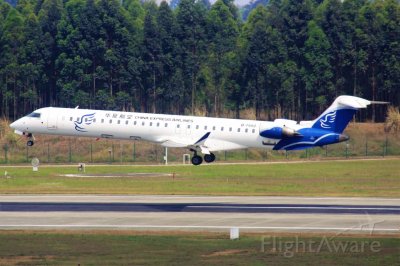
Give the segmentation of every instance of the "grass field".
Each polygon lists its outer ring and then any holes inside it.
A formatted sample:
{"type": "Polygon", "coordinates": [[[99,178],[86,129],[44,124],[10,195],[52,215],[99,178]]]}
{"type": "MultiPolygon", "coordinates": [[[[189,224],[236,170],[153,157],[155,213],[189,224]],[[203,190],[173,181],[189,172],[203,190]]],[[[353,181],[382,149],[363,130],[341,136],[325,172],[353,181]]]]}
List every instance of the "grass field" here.
{"type": "Polygon", "coordinates": [[[172,233],[108,232],[74,232],[6,231],[0,231],[0,265],[148,265],[313,265],[400,265],[400,238],[335,236],[298,236],[288,235],[284,236],[250,235],[243,236],[238,240],[229,240],[227,234],[172,233]],[[265,245],[262,252],[262,240],[263,236],[265,245]],[[334,249],[340,245],[346,249],[334,249]],[[313,250],[307,247],[311,242],[313,250]],[[276,243],[273,250],[272,240],[276,243]],[[294,243],[298,243],[298,248],[294,243]]]}
{"type": "Polygon", "coordinates": [[[60,174],[78,174],[76,165],[72,166],[40,167],[39,172],[33,172],[31,167],[0,167],[0,173],[7,171],[10,178],[0,178],[0,193],[75,193],[112,194],[186,194],[209,195],[251,195],[324,196],[361,196],[400,197],[400,159],[386,159],[382,160],[339,161],[300,162],[240,165],[242,164],[211,165],[196,167],[191,165],[183,166],[91,166],[86,167],[86,174],[134,173],[175,173],[175,177],[169,176],[134,177],[64,177],[60,174]]]}

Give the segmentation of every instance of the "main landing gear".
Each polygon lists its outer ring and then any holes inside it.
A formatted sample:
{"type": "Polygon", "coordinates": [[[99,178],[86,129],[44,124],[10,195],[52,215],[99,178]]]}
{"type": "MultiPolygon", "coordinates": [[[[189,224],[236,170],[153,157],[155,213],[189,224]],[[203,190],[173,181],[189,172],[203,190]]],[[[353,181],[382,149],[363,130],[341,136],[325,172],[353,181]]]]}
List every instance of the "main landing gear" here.
{"type": "Polygon", "coordinates": [[[200,165],[203,161],[202,157],[197,155],[196,153],[195,153],[191,160],[192,164],[195,165],[200,165]]]}
{"type": "Polygon", "coordinates": [[[214,154],[212,153],[208,154],[205,154],[204,157],[204,161],[208,163],[214,162],[216,158],[214,154]]]}
{"type": "MultiPolygon", "coordinates": [[[[196,153],[198,152],[194,150],[190,150],[194,152],[194,154],[191,160],[192,164],[195,165],[199,165],[203,162],[203,158],[196,153]]],[[[214,161],[215,161],[216,156],[212,153],[208,154],[205,154],[204,156],[204,160],[206,163],[210,163],[214,161]]]]}

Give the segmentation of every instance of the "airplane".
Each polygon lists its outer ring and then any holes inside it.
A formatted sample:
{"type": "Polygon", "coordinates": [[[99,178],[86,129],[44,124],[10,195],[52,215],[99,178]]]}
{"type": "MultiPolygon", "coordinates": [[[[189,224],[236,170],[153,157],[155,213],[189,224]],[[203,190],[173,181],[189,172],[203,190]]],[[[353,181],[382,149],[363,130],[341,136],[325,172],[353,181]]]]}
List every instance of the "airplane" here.
{"type": "Polygon", "coordinates": [[[353,96],[342,95],[336,98],[332,105],[313,121],[297,121],[285,119],[277,119],[272,122],[268,121],[235,119],[145,113],[82,109],[47,107],[38,109],[14,122],[10,126],[16,133],[27,137],[27,146],[34,145],[34,134],[41,134],[128,140],[144,140],[160,144],[165,147],[186,148],[193,152],[191,163],[199,166],[203,161],[210,163],[216,160],[214,152],[218,151],[251,148],[267,148],[275,150],[298,150],[337,143],[349,140],[348,136],[342,133],[358,109],[365,108],[371,104],[383,104],[384,102],[371,101],[353,96]]]}

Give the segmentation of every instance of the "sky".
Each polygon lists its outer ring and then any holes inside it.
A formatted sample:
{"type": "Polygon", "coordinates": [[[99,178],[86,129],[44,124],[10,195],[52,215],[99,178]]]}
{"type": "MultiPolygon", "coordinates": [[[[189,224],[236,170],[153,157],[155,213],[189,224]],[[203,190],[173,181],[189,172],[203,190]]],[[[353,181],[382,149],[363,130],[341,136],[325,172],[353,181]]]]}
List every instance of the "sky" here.
{"type": "MultiPolygon", "coordinates": [[[[250,0],[235,0],[234,2],[237,6],[241,7],[249,3],[250,2],[252,1],[250,0]]],[[[209,0],[212,5],[216,0],[209,0]]]]}
{"type": "MultiPolygon", "coordinates": [[[[252,1],[250,0],[235,0],[235,4],[240,7],[245,5],[249,3],[250,2],[252,1]]],[[[217,1],[215,0],[209,0],[211,4],[215,3],[217,1]]],[[[163,0],[156,0],[156,1],[159,5],[163,0]]],[[[169,3],[172,1],[170,0],[165,0],[169,3]]]]}

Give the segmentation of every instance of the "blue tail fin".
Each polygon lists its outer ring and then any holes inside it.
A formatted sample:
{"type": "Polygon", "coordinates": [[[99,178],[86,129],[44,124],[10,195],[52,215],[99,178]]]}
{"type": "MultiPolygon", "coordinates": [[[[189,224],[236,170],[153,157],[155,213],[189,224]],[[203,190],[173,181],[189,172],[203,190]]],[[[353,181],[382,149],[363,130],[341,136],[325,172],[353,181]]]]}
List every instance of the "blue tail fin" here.
{"type": "Polygon", "coordinates": [[[336,133],[342,133],[348,124],[352,119],[354,115],[359,108],[364,108],[371,103],[370,101],[360,98],[352,96],[339,96],[327,110],[311,123],[313,128],[327,130],[332,131],[336,133]]]}
{"type": "Polygon", "coordinates": [[[313,125],[312,128],[329,130],[334,132],[337,133],[342,133],[347,126],[349,122],[350,122],[357,110],[358,109],[347,108],[345,109],[338,109],[323,113],[316,121],[313,125]]]}

